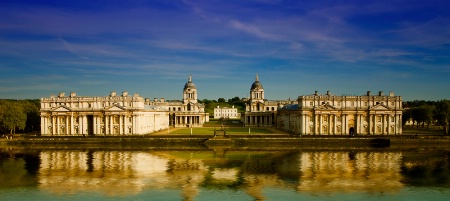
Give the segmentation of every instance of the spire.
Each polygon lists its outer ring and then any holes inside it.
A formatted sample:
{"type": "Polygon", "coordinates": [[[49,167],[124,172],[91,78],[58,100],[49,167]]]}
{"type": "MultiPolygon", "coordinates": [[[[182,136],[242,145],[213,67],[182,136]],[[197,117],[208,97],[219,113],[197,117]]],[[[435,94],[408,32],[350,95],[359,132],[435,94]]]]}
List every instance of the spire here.
{"type": "Polygon", "coordinates": [[[192,81],[191,73],[188,78],[188,82],[191,83],[192,81]]]}
{"type": "Polygon", "coordinates": [[[256,72],[256,81],[259,81],[258,74],[256,72]]]}

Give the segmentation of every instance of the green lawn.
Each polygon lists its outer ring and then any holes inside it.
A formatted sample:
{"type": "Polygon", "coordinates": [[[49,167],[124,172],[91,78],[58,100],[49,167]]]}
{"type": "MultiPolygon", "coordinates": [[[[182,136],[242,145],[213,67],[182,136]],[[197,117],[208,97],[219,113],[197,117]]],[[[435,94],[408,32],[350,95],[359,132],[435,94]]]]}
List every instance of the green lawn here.
{"type": "MultiPolygon", "coordinates": [[[[230,128],[226,128],[226,134],[230,135],[231,134],[249,134],[249,128],[237,128],[234,127],[230,128]]],[[[192,134],[203,134],[201,135],[209,134],[213,135],[214,133],[214,128],[192,128],[192,134]]],[[[250,128],[250,134],[268,134],[273,133],[273,132],[264,128],[250,128]]],[[[183,128],[169,133],[173,134],[191,134],[191,128],[183,128]]],[[[220,126],[216,128],[216,129],[220,129],[220,126]]]]}

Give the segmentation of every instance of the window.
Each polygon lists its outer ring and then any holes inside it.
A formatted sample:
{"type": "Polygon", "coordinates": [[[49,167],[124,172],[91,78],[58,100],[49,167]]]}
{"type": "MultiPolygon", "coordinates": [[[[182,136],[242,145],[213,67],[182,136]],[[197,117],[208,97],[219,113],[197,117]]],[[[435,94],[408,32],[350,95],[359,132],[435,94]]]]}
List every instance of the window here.
{"type": "Polygon", "coordinates": [[[381,122],[381,116],[377,116],[377,122],[381,122]]]}
{"type": "Polygon", "coordinates": [[[368,106],[368,102],[363,103],[366,105],[364,106],[368,106]]]}
{"type": "Polygon", "coordinates": [[[354,104],[354,101],[351,101],[351,105],[353,108],[354,104]]]}
{"type": "Polygon", "coordinates": [[[337,104],[338,108],[339,107],[341,106],[341,102],[338,101],[337,104]]]}
{"type": "Polygon", "coordinates": [[[389,117],[391,118],[391,122],[395,122],[395,120],[394,116],[389,117]]]}
{"type": "Polygon", "coordinates": [[[391,102],[391,106],[395,106],[395,102],[391,102]]]}
{"type": "Polygon", "coordinates": [[[313,102],[311,100],[310,105],[311,106],[313,106],[313,102]]]}

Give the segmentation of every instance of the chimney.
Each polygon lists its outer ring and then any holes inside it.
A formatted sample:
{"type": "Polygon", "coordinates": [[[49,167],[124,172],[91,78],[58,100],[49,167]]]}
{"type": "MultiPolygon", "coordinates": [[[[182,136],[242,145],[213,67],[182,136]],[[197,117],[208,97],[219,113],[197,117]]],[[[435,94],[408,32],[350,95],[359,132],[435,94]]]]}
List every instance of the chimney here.
{"type": "Polygon", "coordinates": [[[394,95],[394,93],[395,92],[391,91],[389,92],[389,96],[393,97],[394,95]]]}
{"type": "Polygon", "coordinates": [[[128,96],[128,92],[124,91],[123,93],[122,91],[122,96],[124,97],[128,96]]]}
{"type": "Polygon", "coordinates": [[[383,96],[383,91],[379,91],[379,96],[383,96]]]}
{"type": "Polygon", "coordinates": [[[367,91],[367,96],[371,96],[371,91],[367,91]]]}
{"type": "Polygon", "coordinates": [[[314,95],[317,96],[318,94],[318,90],[317,92],[316,90],[314,95]]]}
{"type": "Polygon", "coordinates": [[[76,92],[71,92],[70,95],[70,97],[75,97],[76,96],[76,92]]]}
{"type": "Polygon", "coordinates": [[[111,91],[113,92],[110,92],[110,95],[111,97],[115,97],[116,96],[116,92],[115,91],[111,91]]]}
{"type": "Polygon", "coordinates": [[[60,92],[58,97],[64,97],[65,95],[65,93],[64,92],[60,92]]]}
{"type": "Polygon", "coordinates": [[[326,94],[326,95],[330,95],[329,91],[330,93],[329,89],[326,94]]]}

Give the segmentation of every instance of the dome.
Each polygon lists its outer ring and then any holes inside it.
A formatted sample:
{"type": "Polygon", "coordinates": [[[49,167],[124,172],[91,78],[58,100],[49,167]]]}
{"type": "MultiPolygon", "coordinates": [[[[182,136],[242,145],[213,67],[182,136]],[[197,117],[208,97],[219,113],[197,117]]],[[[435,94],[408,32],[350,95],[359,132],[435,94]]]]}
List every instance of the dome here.
{"type": "Polygon", "coordinates": [[[259,89],[263,89],[263,87],[261,83],[259,81],[258,75],[256,75],[256,79],[254,83],[253,81],[253,83],[250,90],[259,89]]]}
{"type": "Polygon", "coordinates": [[[189,89],[187,88],[192,89],[196,89],[196,87],[194,83],[193,84],[191,76],[189,76],[188,81],[185,85],[184,88],[184,90],[189,89]]]}
{"type": "Polygon", "coordinates": [[[256,88],[262,89],[263,89],[263,88],[262,84],[258,81],[256,81],[252,84],[251,89],[251,90],[258,89],[256,88]]]}

